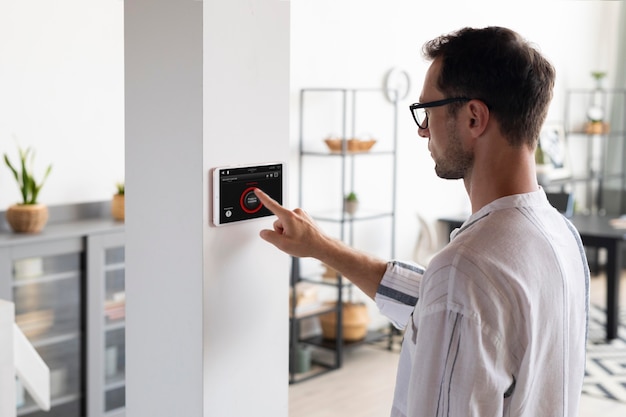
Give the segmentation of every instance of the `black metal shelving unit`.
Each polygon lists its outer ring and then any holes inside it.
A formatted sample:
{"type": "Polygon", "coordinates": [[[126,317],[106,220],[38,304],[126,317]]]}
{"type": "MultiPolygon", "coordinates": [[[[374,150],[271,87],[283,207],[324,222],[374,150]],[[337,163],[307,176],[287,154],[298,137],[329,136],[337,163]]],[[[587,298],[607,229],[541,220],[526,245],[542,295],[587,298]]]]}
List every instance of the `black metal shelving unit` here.
{"type": "MultiPolygon", "coordinates": [[[[305,177],[318,174],[320,170],[311,169],[306,165],[312,161],[322,166],[332,168],[339,172],[338,185],[331,198],[337,197],[340,203],[349,191],[354,191],[361,170],[369,169],[373,166],[386,166],[379,175],[388,177],[388,186],[376,191],[380,194],[378,200],[388,202],[381,207],[368,210],[361,209],[354,215],[347,214],[343,208],[310,212],[312,217],[323,226],[328,225],[338,229],[338,238],[352,246],[356,244],[355,231],[360,225],[370,222],[389,220],[390,228],[389,257],[395,257],[397,126],[398,101],[385,102],[384,90],[379,88],[312,88],[300,90],[299,171],[299,205],[306,208],[305,195],[312,193],[304,182],[305,177]],[[337,108],[338,117],[334,122],[340,129],[339,137],[344,140],[341,151],[330,151],[323,147],[323,136],[308,133],[305,118],[308,110],[306,100],[312,100],[319,109],[337,108]],[[374,149],[366,151],[348,151],[347,139],[358,137],[357,127],[368,124],[368,103],[383,111],[374,115],[379,123],[384,120],[387,132],[378,138],[374,149]]],[[[387,333],[370,331],[364,339],[356,342],[343,341],[343,321],[342,306],[344,301],[352,298],[353,284],[339,274],[333,282],[308,277],[301,271],[301,259],[293,258],[290,283],[292,300],[290,315],[290,362],[289,379],[290,383],[300,382],[341,367],[345,350],[388,337],[387,333]],[[300,282],[306,282],[332,289],[336,294],[336,303],[331,307],[325,306],[300,315],[296,315],[296,285],[300,282]],[[303,319],[319,316],[333,311],[337,318],[335,339],[325,339],[320,335],[300,339],[300,324],[303,319]],[[303,345],[311,347],[322,353],[313,359],[310,372],[296,373],[296,349],[303,345]]],[[[323,119],[315,123],[324,124],[323,119]]]]}
{"type": "Polygon", "coordinates": [[[583,211],[594,212],[601,214],[622,214],[626,212],[626,172],[623,167],[626,156],[626,89],[608,88],[597,88],[595,89],[570,89],[566,91],[564,123],[565,133],[569,146],[576,145],[575,141],[583,141],[586,145],[586,172],[581,176],[574,176],[552,182],[554,186],[567,186],[574,190],[579,187],[584,187],[585,197],[585,206],[583,211]],[[583,125],[586,120],[585,112],[595,98],[600,101],[599,105],[608,113],[604,119],[608,124],[608,130],[595,133],[585,130],[583,125]],[[619,196],[610,196],[616,192],[619,196]]]}

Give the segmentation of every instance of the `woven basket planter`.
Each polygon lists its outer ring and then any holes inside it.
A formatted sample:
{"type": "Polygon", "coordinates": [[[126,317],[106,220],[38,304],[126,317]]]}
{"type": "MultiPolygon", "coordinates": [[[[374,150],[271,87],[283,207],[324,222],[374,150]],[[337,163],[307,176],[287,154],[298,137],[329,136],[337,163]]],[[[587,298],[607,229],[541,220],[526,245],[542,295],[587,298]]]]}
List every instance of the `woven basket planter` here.
{"type": "Polygon", "coordinates": [[[586,122],[584,129],[586,134],[605,134],[609,133],[610,129],[610,125],[608,123],[604,122],[588,122],[587,124],[586,122]]]}
{"type": "Polygon", "coordinates": [[[112,217],[116,220],[121,221],[125,221],[125,196],[122,194],[114,194],[111,205],[111,211],[112,217]]]}
{"type": "MultiPolygon", "coordinates": [[[[369,318],[367,307],[364,303],[343,303],[342,310],[343,315],[342,320],[342,326],[343,340],[348,341],[358,341],[365,338],[368,330],[369,318]]],[[[336,339],[337,317],[334,311],[320,316],[320,322],[322,329],[323,338],[332,340],[336,339]]]]}
{"type": "Polygon", "coordinates": [[[17,204],[9,207],[6,213],[6,218],[13,231],[17,233],[37,233],[41,231],[47,223],[48,217],[48,209],[46,205],[40,204],[17,204]]]}

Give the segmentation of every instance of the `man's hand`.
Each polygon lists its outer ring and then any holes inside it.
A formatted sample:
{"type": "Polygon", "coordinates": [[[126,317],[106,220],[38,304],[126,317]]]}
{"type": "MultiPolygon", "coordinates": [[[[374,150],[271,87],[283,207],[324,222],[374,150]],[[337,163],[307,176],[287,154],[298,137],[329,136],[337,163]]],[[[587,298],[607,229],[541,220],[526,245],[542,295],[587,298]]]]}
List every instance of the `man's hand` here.
{"type": "Polygon", "coordinates": [[[285,208],[262,191],[256,188],[255,193],[265,207],[277,216],[278,219],[273,224],[274,230],[265,229],[260,232],[261,237],[281,250],[293,256],[300,257],[310,257],[319,258],[324,251],[324,246],[328,244],[328,239],[324,233],[320,230],[311,218],[303,210],[298,208],[292,211],[285,208]]]}
{"type": "Polygon", "coordinates": [[[354,249],[337,239],[331,238],[320,230],[313,220],[302,210],[298,208],[292,211],[285,208],[262,191],[256,188],[255,193],[265,207],[277,216],[272,230],[265,229],[259,233],[262,238],[288,254],[297,257],[313,257],[327,264],[354,283],[373,299],[386,268],[386,262],[354,249]]]}

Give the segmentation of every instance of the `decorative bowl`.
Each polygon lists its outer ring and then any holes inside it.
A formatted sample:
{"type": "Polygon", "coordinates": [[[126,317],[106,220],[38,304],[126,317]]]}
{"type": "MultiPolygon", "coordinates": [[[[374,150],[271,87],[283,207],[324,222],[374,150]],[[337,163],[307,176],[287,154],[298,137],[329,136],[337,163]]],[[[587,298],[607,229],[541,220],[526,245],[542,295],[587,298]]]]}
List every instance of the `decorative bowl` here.
{"type": "Polygon", "coordinates": [[[331,152],[343,152],[343,146],[344,140],[346,143],[346,150],[349,152],[366,152],[370,150],[376,142],[376,139],[362,140],[354,138],[346,140],[339,138],[328,138],[324,140],[331,152]]]}

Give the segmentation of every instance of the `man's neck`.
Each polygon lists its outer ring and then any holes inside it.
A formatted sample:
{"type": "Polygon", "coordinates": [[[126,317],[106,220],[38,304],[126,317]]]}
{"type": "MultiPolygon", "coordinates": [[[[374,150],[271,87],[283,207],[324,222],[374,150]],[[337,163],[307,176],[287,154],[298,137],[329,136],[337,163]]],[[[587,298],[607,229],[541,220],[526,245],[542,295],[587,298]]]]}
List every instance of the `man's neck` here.
{"type": "Polygon", "coordinates": [[[472,213],[476,212],[486,205],[498,199],[506,196],[531,192],[538,190],[534,157],[533,151],[522,151],[508,147],[497,153],[477,153],[472,170],[464,177],[464,182],[472,207],[472,213]]]}

